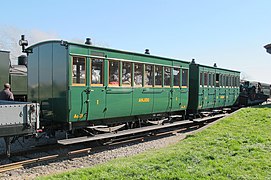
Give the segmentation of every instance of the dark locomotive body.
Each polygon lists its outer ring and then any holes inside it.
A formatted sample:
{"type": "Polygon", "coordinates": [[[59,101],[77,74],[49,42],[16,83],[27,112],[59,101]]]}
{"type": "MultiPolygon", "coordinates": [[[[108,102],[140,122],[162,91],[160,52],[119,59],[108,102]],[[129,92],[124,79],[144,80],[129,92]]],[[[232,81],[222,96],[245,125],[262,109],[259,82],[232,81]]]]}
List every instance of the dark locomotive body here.
{"type": "Polygon", "coordinates": [[[252,81],[241,81],[240,84],[240,90],[239,101],[239,105],[244,106],[250,106],[260,104],[266,101],[270,98],[271,92],[271,85],[269,84],[252,81]]]}
{"type": "Polygon", "coordinates": [[[0,51],[0,89],[2,89],[4,84],[7,83],[11,84],[11,89],[14,95],[15,102],[16,101],[26,101],[27,99],[27,57],[23,55],[18,58],[18,65],[11,65],[10,60],[10,52],[8,51],[0,51]]]}

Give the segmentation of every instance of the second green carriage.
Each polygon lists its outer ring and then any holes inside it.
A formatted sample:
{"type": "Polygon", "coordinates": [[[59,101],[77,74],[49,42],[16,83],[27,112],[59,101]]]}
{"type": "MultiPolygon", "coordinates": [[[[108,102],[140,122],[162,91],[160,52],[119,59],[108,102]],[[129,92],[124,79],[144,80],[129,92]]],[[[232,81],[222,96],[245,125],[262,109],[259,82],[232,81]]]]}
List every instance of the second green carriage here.
{"type": "Polygon", "coordinates": [[[197,113],[201,111],[215,109],[232,106],[235,104],[238,98],[240,90],[239,85],[240,87],[240,72],[232,70],[224,69],[216,67],[216,64],[214,67],[201,65],[202,64],[196,64],[194,60],[190,64],[190,77],[189,75],[190,82],[189,103],[188,108],[189,112],[193,113],[197,113]]]}

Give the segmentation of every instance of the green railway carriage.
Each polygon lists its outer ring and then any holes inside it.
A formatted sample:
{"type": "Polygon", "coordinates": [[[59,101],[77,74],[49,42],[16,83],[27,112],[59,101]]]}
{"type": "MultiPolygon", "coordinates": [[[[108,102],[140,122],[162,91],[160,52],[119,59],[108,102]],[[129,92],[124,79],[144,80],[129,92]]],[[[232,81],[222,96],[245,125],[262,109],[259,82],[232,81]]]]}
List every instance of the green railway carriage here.
{"type": "Polygon", "coordinates": [[[203,111],[209,109],[213,109],[231,106],[236,102],[240,92],[239,87],[240,83],[240,72],[236,71],[219,68],[215,66],[213,67],[196,64],[194,60],[190,63],[189,88],[190,86],[188,111],[192,113],[198,113],[199,111],[203,111]]]}
{"type": "Polygon", "coordinates": [[[34,45],[27,48],[28,53],[28,100],[41,103],[41,118],[48,120],[54,123],[69,123],[70,127],[83,126],[90,124],[113,124],[117,121],[132,121],[140,118],[149,117],[155,114],[174,114],[174,112],[185,112],[188,104],[189,84],[189,63],[183,61],[144,54],[123,51],[63,41],[46,41],[34,45]]]}

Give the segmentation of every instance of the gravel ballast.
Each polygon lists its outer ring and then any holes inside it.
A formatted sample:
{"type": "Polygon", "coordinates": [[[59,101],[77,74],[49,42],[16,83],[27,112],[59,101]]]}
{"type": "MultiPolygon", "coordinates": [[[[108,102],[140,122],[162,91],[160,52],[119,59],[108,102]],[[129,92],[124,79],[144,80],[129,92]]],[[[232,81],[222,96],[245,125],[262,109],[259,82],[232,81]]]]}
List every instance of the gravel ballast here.
{"type": "Polygon", "coordinates": [[[140,153],[148,150],[162,148],[172,144],[176,143],[184,138],[184,135],[180,134],[175,135],[177,136],[171,136],[145,142],[127,145],[115,146],[109,146],[107,150],[103,150],[102,152],[91,152],[91,154],[81,157],[56,162],[46,163],[45,164],[41,163],[38,165],[33,167],[14,170],[0,174],[0,179],[33,179],[38,176],[59,173],[78,168],[90,167],[96,164],[103,163],[115,158],[122,157],[126,157],[140,153]]]}

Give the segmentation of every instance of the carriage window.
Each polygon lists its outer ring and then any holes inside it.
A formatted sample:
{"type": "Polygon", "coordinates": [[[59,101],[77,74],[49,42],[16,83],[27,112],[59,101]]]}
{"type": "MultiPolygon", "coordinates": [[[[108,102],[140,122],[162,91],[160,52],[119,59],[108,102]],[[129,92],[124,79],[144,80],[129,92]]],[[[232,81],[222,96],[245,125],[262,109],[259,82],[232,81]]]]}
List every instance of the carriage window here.
{"type": "Polygon", "coordinates": [[[170,86],[171,84],[171,68],[169,67],[164,67],[164,86],[170,86]]]}
{"type": "Polygon", "coordinates": [[[200,85],[203,86],[203,72],[200,72],[200,85]]]}
{"type": "Polygon", "coordinates": [[[216,87],[219,87],[220,85],[220,74],[216,74],[215,77],[216,75],[216,79],[215,84],[216,82],[216,87]]]}
{"type": "Polygon", "coordinates": [[[174,77],[173,81],[174,79],[173,84],[174,82],[173,86],[180,86],[180,69],[178,68],[173,68],[173,77],[174,77]]]}
{"type": "Polygon", "coordinates": [[[231,76],[227,75],[227,86],[230,87],[230,77],[231,76]]]}
{"type": "Polygon", "coordinates": [[[109,61],[109,86],[119,86],[119,61],[109,61]]]}
{"type": "Polygon", "coordinates": [[[215,87],[216,83],[215,74],[213,74],[213,82],[212,86],[215,87]]]}
{"type": "Polygon", "coordinates": [[[145,68],[144,84],[146,86],[153,86],[153,65],[147,65],[146,63],[145,68]]]}
{"type": "Polygon", "coordinates": [[[85,68],[86,62],[86,58],[82,57],[73,57],[73,63],[72,68],[73,66],[72,73],[72,81],[73,85],[78,86],[84,86],[86,83],[86,73],[85,68]]]}
{"type": "Polygon", "coordinates": [[[103,85],[103,60],[101,59],[91,59],[91,84],[94,85],[103,85]]]}
{"type": "Polygon", "coordinates": [[[138,87],[142,87],[142,83],[143,71],[143,64],[141,64],[135,63],[134,72],[134,85],[138,87]]]}
{"type": "Polygon", "coordinates": [[[227,86],[226,83],[226,75],[223,75],[223,85],[224,87],[227,86]]]}
{"type": "Polygon", "coordinates": [[[208,84],[208,74],[206,73],[204,73],[204,86],[207,86],[208,84]]]}
{"type": "Polygon", "coordinates": [[[131,86],[131,63],[129,62],[123,62],[122,71],[122,85],[125,86],[131,86]]]}
{"type": "Polygon", "coordinates": [[[239,87],[240,83],[239,76],[237,76],[236,79],[236,87],[239,87]]]}
{"type": "Polygon", "coordinates": [[[154,74],[155,78],[155,86],[162,86],[162,71],[163,67],[161,66],[155,66],[155,76],[154,74]]]}
{"type": "Polygon", "coordinates": [[[209,77],[208,76],[209,83],[208,81],[209,86],[212,86],[212,74],[210,72],[208,75],[209,77]]]}
{"type": "Polygon", "coordinates": [[[223,75],[222,74],[218,75],[220,76],[219,86],[222,87],[223,85],[223,75]]]}
{"type": "Polygon", "coordinates": [[[187,69],[183,69],[182,72],[182,86],[188,86],[188,70],[187,69]]]}

